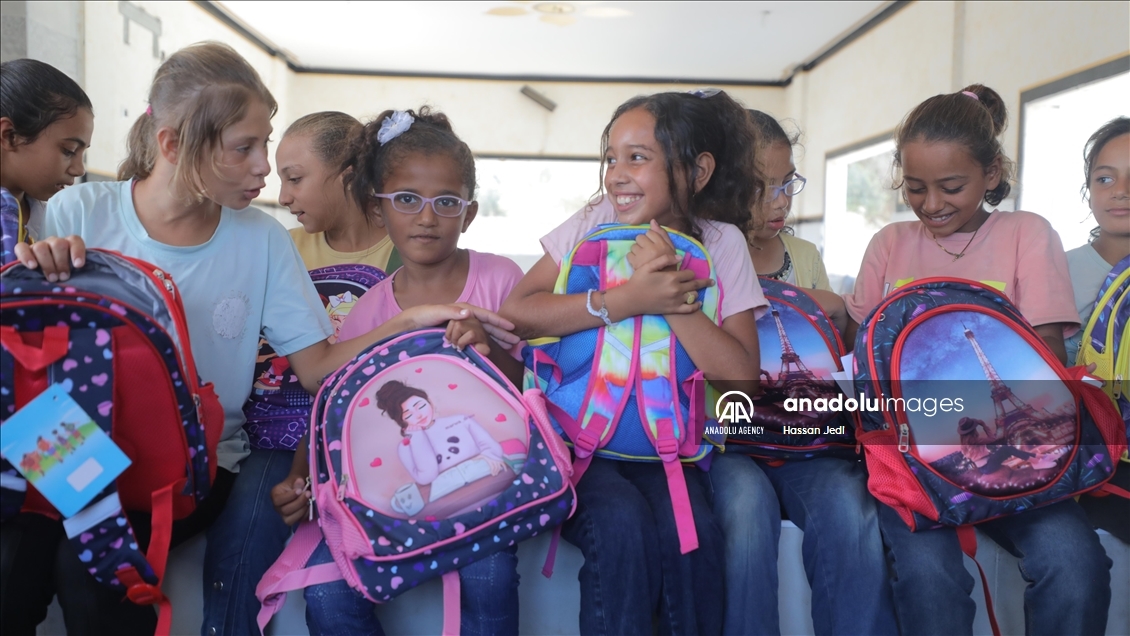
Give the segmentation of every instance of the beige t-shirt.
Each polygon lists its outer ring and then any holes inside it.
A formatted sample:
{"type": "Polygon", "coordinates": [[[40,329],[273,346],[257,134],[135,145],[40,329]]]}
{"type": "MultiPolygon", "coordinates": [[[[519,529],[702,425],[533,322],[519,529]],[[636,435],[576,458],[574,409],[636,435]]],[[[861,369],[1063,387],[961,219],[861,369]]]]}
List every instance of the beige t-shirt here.
{"type": "Polygon", "coordinates": [[[388,262],[394,247],[389,235],[370,248],[356,252],[339,252],[329,246],[322,232],[310,234],[300,227],[289,230],[290,234],[307,269],[312,270],[333,265],[360,264],[369,265],[391,274],[387,269],[388,262]]]}

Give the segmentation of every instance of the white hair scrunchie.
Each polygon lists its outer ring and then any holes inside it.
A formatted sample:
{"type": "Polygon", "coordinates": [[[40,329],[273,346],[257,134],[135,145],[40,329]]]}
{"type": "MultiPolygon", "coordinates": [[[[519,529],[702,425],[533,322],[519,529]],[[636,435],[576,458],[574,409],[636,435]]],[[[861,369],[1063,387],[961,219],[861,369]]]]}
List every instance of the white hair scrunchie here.
{"type": "Polygon", "coordinates": [[[377,140],[382,146],[399,136],[408,130],[414,122],[414,118],[406,111],[394,111],[392,114],[384,119],[377,134],[377,140]]]}

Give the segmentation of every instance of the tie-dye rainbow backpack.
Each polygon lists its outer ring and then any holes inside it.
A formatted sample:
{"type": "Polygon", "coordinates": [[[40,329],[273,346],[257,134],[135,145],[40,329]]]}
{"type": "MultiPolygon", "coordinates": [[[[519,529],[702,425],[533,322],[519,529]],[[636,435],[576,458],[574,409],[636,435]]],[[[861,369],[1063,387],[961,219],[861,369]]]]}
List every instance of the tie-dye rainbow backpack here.
{"type": "Polygon", "coordinates": [[[1092,315],[1084,329],[1077,361],[1078,366],[1096,365],[1095,375],[1105,380],[1103,390],[1118,404],[1130,441],[1130,255],[1114,266],[1101,285],[1092,315]]]}
{"type": "MultiPolygon", "coordinates": [[[[252,448],[276,450],[295,450],[306,430],[313,398],[302,386],[285,357],[277,356],[264,335],[261,334],[252,392],[243,408],[246,419],[245,427],[252,448]]],[[[317,268],[309,272],[334,327],[334,340],[338,336],[341,325],[357,300],[372,287],[387,277],[379,268],[361,264],[348,264],[317,268]]]]}
{"type": "MultiPolygon", "coordinates": [[[[148,263],[103,250],[88,250],[85,265],[64,282],[49,283],[39,270],[29,270],[17,262],[5,266],[0,277],[0,341],[0,422],[5,420],[52,384],[59,384],[131,459],[131,466],[84,509],[63,522],[76,555],[95,579],[124,593],[135,603],[161,605],[157,634],[169,633],[172,611],[160,588],[169,548],[173,521],[187,517],[208,496],[216,473],[215,451],[224,423],[224,413],[211,384],[200,384],[194,363],[184,311],[175,285],[168,274],[148,263]],[[124,511],[151,514],[151,539],[144,555],[124,511]]],[[[20,509],[7,509],[14,498],[23,507],[50,514],[51,505],[4,461],[1,476],[7,515],[20,509]]],[[[61,460],[68,445],[61,443],[53,449],[61,460]]]]}
{"type": "Polygon", "coordinates": [[[491,362],[469,346],[459,352],[446,341],[443,328],[404,333],[371,346],[323,382],[311,416],[310,470],[317,521],[304,521],[282,555],[260,582],[255,593],[264,605],[258,617],[261,629],[282,606],[286,592],[343,578],[372,602],[385,602],[425,581],[442,576],[444,587],[444,634],[459,628],[459,568],[559,525],[573,513],[574,499],[568,451],[551,427],[540,390],[518,391],[491,362]],[[332,563],[305,567],[323,536],[334,558],[332,563]]]}
{"type": "Polygon", "coordinates": [[[740,432],[727,434],[726,450],[769,460],[798,460],[829,456],[858,458],[854,416],[838,408],[845,398],[831,374],[842,370],[841,358],[845,353],[840,334],[813,296],[803,289],[785,282],[767,278],[759,278],[762,290],[771,307],[757,322],[761,367],[761,393],[752,399],[754,410],[747,421],[736,427],[740,432]]]}
{"type": "MultiPolygon", "coordinates": [[[[706,383],[662,316],[646,315],[558,338],[532,340],[526,350],[526,386],[543,390],[553,425],[572,447],[575,454],[573,481],[578,484],[593,455],[619,460],[662,462],[666,471],[683,554],[697,548],[698,543],[681,463],[700,461],[722,440],[706,441],[706,383]]],[[[634,272],[626,258],[638,235],[648,232],[649,226],[597,225],[562,262],[554,293],[585,294],[590,290],[606,290],[625,283],[634,272]]],[[[717,279],[712,260],[703,246],[688,235],[668,230],[684,269],[694,270],[697,279],[717,279]]],[[[718,325],[723,292],[718,285],[699,290],[698,297],[704,313],[718,325]]]]}

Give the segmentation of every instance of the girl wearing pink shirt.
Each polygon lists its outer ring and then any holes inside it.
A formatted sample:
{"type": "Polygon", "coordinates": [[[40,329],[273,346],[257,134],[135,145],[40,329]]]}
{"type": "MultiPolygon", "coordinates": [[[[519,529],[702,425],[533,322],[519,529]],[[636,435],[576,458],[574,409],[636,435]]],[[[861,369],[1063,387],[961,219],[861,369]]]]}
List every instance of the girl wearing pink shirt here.
{"type": "MultiPolygon", "coordinates": [[[[691,359],[718,390],[756,391],[760,360],[755,313],[767,305],[756,279],[744,234],[765,185],[756,162],[756,134],[744,109],[723,91],[705,90],[692,93],[664,93],[631,99],[618,108],[603,135],[603,196],[542,239],[546,254],[520,282],[504,307],[504,315],[514,322],[521,337],[563,336],[639,315],[663,315],[691,359]],[[635,270],[628,282],[600,293],[553,294],[562,258],[593,228],[600,223],[651,224],[651,230],[640,235],[627,258],[635,270]],[[662,225],[699,238],[713,259],[724,295],[720,328],[703,313],[691,293],[715,282],[695,279],[693,271],[677,269],[675,251],[662,225]],[[598,304],[607,312],[602,314],[592,310],[598,304]]],[[[654,614],[658,614],[660,633],[721,633],[722,625],[723,540],[707,501],[703,476],[696,467],[683,468],[700,547],[681,555],[667,479],[662,464],[622,461],[596,457],[578,484],[576,515],[563,526],[563,536],[582,551],[580,632],[584,634],[652,634],[654,614]]]]}
{"type": "MultiPolygon", "coordinates": [[[[426,319],[438,306],[455,305],[467,311],[463,318],[447,322],[447,339],[457,347],[472,346],[485,355],[513,382],[520,383],[523,365],[512,353],[519,351],[517,339],[507,330],[513,325],[494,314],[521,277],[520,267],[504,257],[458,248],[458,239],[476,217],[474,157],[466,144],[455,135],[447,117],[424,106],[420,111],[385,111],[365,127],[344,167],[347,192],[389,235],[404,264],[358,300],[340,329],[340,343],[373,331],[390,335],[426,326],[426,319]]],[[[517,556],[515,546],[460,569],[462,608],[461,631],[470,634],[518,634],[517,556]]],[[[421,403],[409,399],[423,393],[391,381],[378,394],[378,406],[403,425],[405,445],[400,457],[420,483],[426,483],[458,462],[434,453],[420,454],[431,442],[428,431],[437,426],[449,427],[448,437],[460,436],[468,451],[487,442],[474,436],[479,424],[461,419],[436,420],[425,393],[421,403]]],[[[308,628],[315,634],[383,634],[372,603],[342,581],[308,587],[305,591],[308,628]]],[[[307,454],[296,453],[291,475],[271,491],[276,510],[291,524],[305,514],[307,497],[303,482],[309,471],[307,454]]],[[[307,565],[328,563],[332,558],[323,540],[307,565]]],[[[498,462],[495,473],[502,470],[502,450],[495,444],[478,455],[498,462]]]]}
{"type": "MultiPolygon", "coordinates": [[[[988,212],[983,204],[996,205],[1009,195],[1012,164],[1004,154],[998,138],[1006,123],[1007,112],[1002,98],[989,87],[974,84],[959,92],[934,96],[913,109],[896,132],[895,167],[900,171],[903,196],[920,220],[889,224],[871,239],[852,294],[844,297],[850,318],[847,342],[854,342],[857,327],[888,292],[918,279],[936,275],[980,281],[1002,291],[1019,309],[1061,361],[1065,361],[1064,335],[1078,329],[1067,262],[1059,237],[1043,217],[1027,212],[988,212]]],[[[1021,574],[1029,584],[1024,596],[1028,634],[1104,634],[1110,598],[1111,563],[1081,507],[1072,499],[979,524],[978,528],[1019,559],[1021,574]]],[[[971,634],[976,607],[970,596],[975,582],[966,570],[956,532],[948,527],[911,533],[894,510],[880,503],[879,523],[891,560],[895,603],[902,634],[971,634]]]]}

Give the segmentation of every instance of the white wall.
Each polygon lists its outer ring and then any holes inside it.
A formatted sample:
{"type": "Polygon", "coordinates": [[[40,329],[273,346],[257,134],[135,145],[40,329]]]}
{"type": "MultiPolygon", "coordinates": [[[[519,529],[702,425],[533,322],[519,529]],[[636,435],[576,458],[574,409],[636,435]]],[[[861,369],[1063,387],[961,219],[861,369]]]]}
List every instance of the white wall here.
{"type": "Polygon", "coordinates": [[[786,115],[796,118],[805,130],[805,150],[798,170],[810,178],[807,190],[796,199],[794,210],[799,217],[820,217],[823,212],[823,180],[825,153],[892,131],[905,114],[928,96],[956,90],[975,82],[992,87],[1008,102],[1011,121],[1003,141],[1011,159],[1017,157],[1020,92],[1127,53],[1130,48],[1130,2],[993,2],[914,2],[812,70],[798,76],[786,90],[786,115]]]}
{"type": "MultiPolygon", "coordinates": [[[[342,110],[365,120],[389,108],[415,108],[424,103],[437,107],[450,117],[458,133],[476,153],[491,155],[598,157],[600,135],[617,106],[633,96],[669,90],[691,90],[699,85],[544,82],[529,83],[532,87],[558,104],[556,110],[550,112],[519,92],[525,82],[476,80],[414,79],[383,77],[340,76],[302,73],[295,75],[291,83],[290,103],[295,116],[321,110],[342,110]]],[[[734,87],[726,90],[749,107],[778,111],[784,108],[784,90],[771,87],[734,87]]]]}

